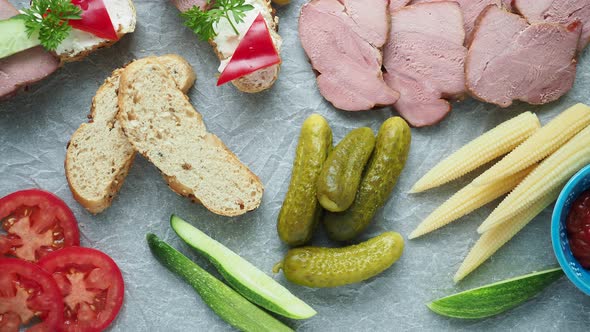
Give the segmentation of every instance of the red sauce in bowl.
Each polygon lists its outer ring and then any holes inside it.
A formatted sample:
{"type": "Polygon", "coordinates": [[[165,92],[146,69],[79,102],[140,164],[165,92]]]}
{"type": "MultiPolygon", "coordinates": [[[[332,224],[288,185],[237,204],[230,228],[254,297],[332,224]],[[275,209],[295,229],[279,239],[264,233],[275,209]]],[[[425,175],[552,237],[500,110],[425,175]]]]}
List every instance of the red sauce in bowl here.
{"type": "Polygon", "coordinates": [[[574,201],[567,217],[566,225],[569,243],[573,255],[585,269],[590,269],[590,190],[584,193],[574,201]]]}

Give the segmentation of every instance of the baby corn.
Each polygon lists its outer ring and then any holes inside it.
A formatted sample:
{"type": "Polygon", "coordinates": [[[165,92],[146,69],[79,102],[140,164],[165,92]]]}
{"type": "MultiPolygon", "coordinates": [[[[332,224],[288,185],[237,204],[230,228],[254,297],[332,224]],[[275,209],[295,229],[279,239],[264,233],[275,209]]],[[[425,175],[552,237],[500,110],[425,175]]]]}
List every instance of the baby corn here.
{"type": "Polygon", "coordinates": [[[464,216],[496,199],[512,190],[534,169],[535,165],[508,177],[499,180],[489,184],[481,186],[468,185],[456,193],[432,213],[409,235],[409,240],[433,231],[450,223],[464,216]]]}
{"type": "Polygon", "coordinates": [[[556,200],[561,188],[557,188],[533,204],[530,208],[523,211],[514,217],[508,222],[493,228],[481,235],[480,239],[477,241],[461,265],[454,277],[454,281],[457,282],[461,280],[473,271],[489,258],[532,220],[536,216],[554,201],[556,200]]]}
{"type": "Polygon", "coordinates": [[[536,132],[529,138],[487,171],[474,182],[477,185],[482,185],[510,175],[524,169],[548,156],[559,148],[579,132],[590,124],[590,107],[580,103],[571,107],[560,114],[536,132]]]}
{"type": "Polygon", "coordinates": [[[529,137],[540,127],[540,123],[536,115],[530,112],[526,112],[520,115],[500,124],[467,144],[440,162],[419,180],[410,191],[416,193],[437,187],[458,178],[496,158],[509,152],[529,137]]]}
{"type": "Polygon", "coordinates": [[[533,171],[508,195],[482,224],[478,229],[478,233],[483,233],[503,223],[508,221],[517,214],[527,209],[548,193],[557,188],[562,187],[569,178],[584,166],[590,162],[590,127],[587,127],[545,160],[533,171]]]}

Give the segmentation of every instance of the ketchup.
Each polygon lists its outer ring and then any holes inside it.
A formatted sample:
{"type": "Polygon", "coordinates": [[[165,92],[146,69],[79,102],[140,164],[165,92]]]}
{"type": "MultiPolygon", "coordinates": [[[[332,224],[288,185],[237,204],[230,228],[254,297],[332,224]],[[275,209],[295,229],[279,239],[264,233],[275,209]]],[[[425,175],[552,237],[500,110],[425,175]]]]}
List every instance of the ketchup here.
{"type": "Polygon", "coordinates": [[[585,269],[590,269],[590,190],[588,190],[575,200],[567,217],[566,226],[570,247],[573,255],[585,269]]]}

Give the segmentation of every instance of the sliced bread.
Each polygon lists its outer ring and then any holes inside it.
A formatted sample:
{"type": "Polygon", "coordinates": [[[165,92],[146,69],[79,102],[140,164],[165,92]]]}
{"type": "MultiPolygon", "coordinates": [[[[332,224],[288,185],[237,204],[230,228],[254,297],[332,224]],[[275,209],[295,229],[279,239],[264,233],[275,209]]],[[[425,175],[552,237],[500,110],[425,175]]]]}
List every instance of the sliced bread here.
{"type": "MultiPolygon", "coordinates": [[[[126,177],[135,157],[135,151],[123,133],[116,119],[118,111],[118,98],[119,80],[123,69],[118,69],[102,84],[93,100],[89,123],[82,124],[72,136],[67,148],[65,163],[66,176],[71,190],[75,199],[91,213],[99,213],[110,206],[113,198],[118,192],[126,177]]],[[[177,87],[186,92],[194,83],[196,78],[192,67],[181,57],[177,55],[166,55],[156,58],[174,78],[177,87]]]]}
{"type": "Polygon", "coordinates": [[[119,95],[119,111],[117,118],[126,136],[135,149],[153,163],[161,172],[173,191],[201,203],[213,213],[226,216],[238,216],[256,208],[260,205],[264,189],[261,181],[214,135],[208,132],[200,114],[195,110],[184,93],[175,86],[174,81],[163,66],[154,58],[146,58],[134,62],[127,67],[121,76],[119,95]]]}

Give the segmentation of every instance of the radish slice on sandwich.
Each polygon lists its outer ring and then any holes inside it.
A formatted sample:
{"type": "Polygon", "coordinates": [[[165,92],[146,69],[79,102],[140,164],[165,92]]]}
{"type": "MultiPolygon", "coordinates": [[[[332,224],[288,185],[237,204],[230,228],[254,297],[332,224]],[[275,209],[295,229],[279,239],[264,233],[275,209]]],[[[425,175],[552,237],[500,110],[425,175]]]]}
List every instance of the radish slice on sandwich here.
{"type": "Polygon", "coordinates": [[[222,72],[217,82],[217,86],[221,85],[259,70],[265,68],[281,63],[280,57],[274,44],[267,25],[262,15],[263,14],[259,14],[240,42],[230,60],[222,72]]]}
{"type": "Polygon", "coordinates": [[[69,25],[76,29],[88,32],[100,38],[111,40],[118,40],[119,37],[114,27],[103,0],[71,0],[71,2],[82,9],[81,20],[69,20],[69,25]]]}

